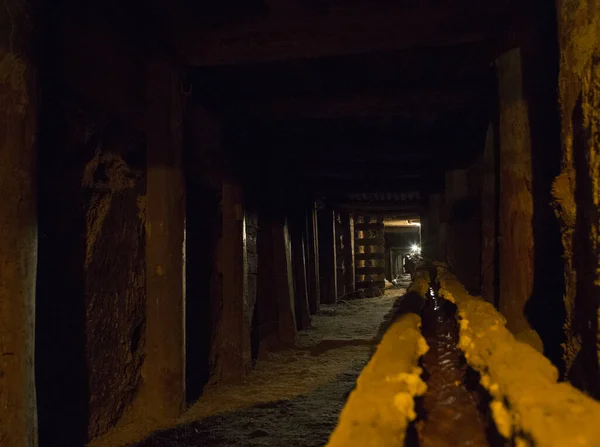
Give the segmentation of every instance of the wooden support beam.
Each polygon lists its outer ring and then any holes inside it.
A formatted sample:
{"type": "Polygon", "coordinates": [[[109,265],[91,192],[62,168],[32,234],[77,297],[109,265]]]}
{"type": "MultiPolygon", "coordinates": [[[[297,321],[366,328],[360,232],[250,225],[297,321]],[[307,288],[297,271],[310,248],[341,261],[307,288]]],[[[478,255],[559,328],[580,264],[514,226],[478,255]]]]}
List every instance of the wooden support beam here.
{"type": "Polygon", "coordinates": [[[243,190],[237,181],[225,180],[222,186],[221,212],[222,216],[222,234],[220,242],[218,267],[222,282],[221,311],[215,325],[214,341],[211,352],[213,372],[212,382],[228,381],[232,382],[243,378],[251,369],[250,320],[246,314],[252,310],[246,308],[248,304],[247,296],[248,290],[248,267],[246,247],[246,232],[243,190]]]}
{"type": "Polygon", "coordinates": [[[336,270],[337,292],[339,294],[337,298],[341,298],[346,293],[345,274],[345,270],[344,247],[345,243],[344,238],[344,221],[347,214],[346,210],[335,210],[335,241],[336,263],[336,270]]]}
{"type": "Polygon", "coordinates": [[[484,85],[474,84],[463,86],[453,86],[442,88],[436,87],[424,88],[395,92],[377,92],[373,91],[341,95],[319,95],[307,97],[291,98],[279,98],[268,101],[236,101],[225,105],[226,108],[233,111],[237,114],[241,113],[262,119],[275,120],[284,120],[308,118],[313,119],[325,119],[349,117],[361,117],[405,115],[409,117],[422,110],[452,110],[461,108],[467,105],[481,107],[487,105],[495,93],[494,85],[490,83],[484,85]]]}
{"type": "Polygon", "coordinates": [[[185,392],[184,279],[185,266],[184,249],[185,214],[185,192],[182,162],[181,122],[182,110],[178,70],[162,59],[157,57],[148,64],[147,176],[146,239],[146,281],[147,303],[146,338],[146,358],[143,372],[146,382],[144,394],[146,408],[161,417],[177,418],[183,409],[185,392]]]}
{"type": "Polygon", "coordinates": [[[341,249],[341,254],[343,265],[343,272],[342,283],[344,288],[342,293],[340,290],[340,295],[346,294],[355,291],[355,284],[354,247],[354,219],[347,209],[341,209],[339,212],[340,219],[341,249]]]}
{"type": "Polygon", "coordinates": [[[279,216],[265,214],[261,215],[259,220],[258,251],[259,262],[258,271],[257,321],[259,340],[259,356],[266,352],[295,346],[297,333],[296,324],[294,289],[292,269],[291,248],[289,236],[289,230],[286,220],[279,216]]]}
{"type": "Polygon", "coordinates": [[[335,304],[338,295],[337,286],[336,253],[335,246],[335,213],[331,208],[326,208],[318,211],[319,257],[321,295],[321,303],[326,304],[335,304]]]}
{"type": "Polygon", "coordinates": [[[205,66],[278,61],[282,60],[323,57],[338,55],[402,49],[418,46],[448,46],[483,40],[498,35],[503,30],[496,11],[491,11],[482,4],[468,8],[458,8],[455,3],[450,3],[433,14],[427,5],[349,7],[327,13],[310,12],[286,15],[270,14],[238,19],[211,26],[199,26],[194,17],[188,17],[186,23],[181,23],[175,38],[175,44],[180,50],[187,65],[205,66]]]}
{"type": "Polygon", "coordinates": [[[316,209],[314,202],[307,208],[306,217],[306,237],[307,259],[308,293],[310,313],[314,315],[318,312],[320,303],[320,279],[319,256],[319,241],[316,209]]]}
{"type": "Polygon", "coordinates": [[[296,326],[299,331],[310,327],[311,321],[308,297],[308,289],[307,272],[305,239],[303,234],[305,229],[304,214],[292,216],[290,223],[290,231],[292,258],[294,279],[296,326]]]}
{"type": "Polygon", "coordinates": [[[423,210],[423,206],[420,204],[414,204],[408,205],[401,202],[389,202],[371,203],[349,202],[335,202],[335,207],[349,209],[357,212],[374,213],[372,212],[393,213],[403,212],[406,213],[414,213],[418,214],[423,210]]]}
{"type": "Polygon", "coordinates": [[[352,164],[359,164],[376,161],[381,164],[387,162],[391,163],[395,162],[412,163],[424,162],[446,156],[451,158],[457,151],[457,146],[450,143],[434,143],[423,141],[421,143],[407,144],[400,140],[380,143],[375,141],[371,144],[328,144],[307,142],[303,144],[296,143],[286,144],[286,159],[295,166],[299,163],[311,165],[352,164]]]}
{"type": "MultiPolygon", "coordinates": [[[[34,370],[34,362],[36,276],[38,255],[38,240],[36,162],[35,142],[37,131],[37,85],[32,58],[32,40],[29,34],[31,27],[29,11],[31,4],[26,0],[3,3],[0,12],[10,30],[2,33],[0,55],[4,72],[0,82],[0,136],[0,252],[0,446],[25,447],[37,446],[37,431],[36,385],[34,370]]],[[[51,338],[53,334],[47,333],[42,336],[51,338]]]]}

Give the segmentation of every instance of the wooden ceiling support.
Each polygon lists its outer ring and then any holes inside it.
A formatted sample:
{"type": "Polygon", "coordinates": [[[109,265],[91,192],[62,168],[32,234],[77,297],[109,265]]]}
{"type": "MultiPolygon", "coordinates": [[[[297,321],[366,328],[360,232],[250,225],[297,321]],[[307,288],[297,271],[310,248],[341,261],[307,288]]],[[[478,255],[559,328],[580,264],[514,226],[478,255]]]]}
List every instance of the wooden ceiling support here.
{"type": "Polygon", "coordinates": [[[398,5],[348,7],[333,11],[290,14],[268,14],[228,21],[220,25],[202,26],[191,17],[179,24],[175,37],[175,45],[188,65],[201,66],[230,65],[268,62],[380,51],[397,50],[420,46],[449,46],[484,40],[501,34],[502,29],[497,10],[486,7],[487,2],[481,2],[468,8],[462,8],[455,2],[449,2],[435,11],[428,6],[398,5]]]}

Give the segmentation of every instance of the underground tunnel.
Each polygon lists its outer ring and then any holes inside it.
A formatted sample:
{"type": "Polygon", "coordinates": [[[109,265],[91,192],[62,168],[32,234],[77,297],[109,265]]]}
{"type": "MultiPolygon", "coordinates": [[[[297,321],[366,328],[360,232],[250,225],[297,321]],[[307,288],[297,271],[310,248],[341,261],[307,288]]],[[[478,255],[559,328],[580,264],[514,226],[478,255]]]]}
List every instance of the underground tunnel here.
{"type": "Polygon", "coordinates": [[[555,447],[600,445],[600,43],[600,6],[596,0],[431,0],[394,2],[390,0],[150,0],[5,0],[0,7],[0,139],[0,447],[375,446],[478,446],[555,447]]]}

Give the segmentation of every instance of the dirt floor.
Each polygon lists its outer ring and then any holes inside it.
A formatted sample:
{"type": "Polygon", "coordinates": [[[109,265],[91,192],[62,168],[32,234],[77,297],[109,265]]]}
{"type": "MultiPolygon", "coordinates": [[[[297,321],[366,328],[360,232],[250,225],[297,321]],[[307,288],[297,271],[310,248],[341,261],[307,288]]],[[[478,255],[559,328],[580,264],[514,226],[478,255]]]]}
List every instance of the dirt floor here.
{"type": "Polygon", "coordinates": [[[93,443],[93,447],[134,445],[138,447],[197,446],[324,446],[336,425],[338,416],[361,371],[373,352],[385,320],[403,289],[387,290],[384,297],[341,302],[336,305],[322,305],[319,314],[312,317],[313,328],[299,333],[299,348],[270,355],[267,359],[260,361],[244,383],[230,386],[217,386],[206,390],[201,398],[176,423],[162,424],[166,429],[138,442],[146,437],[143,429],[124,426],[110,435],[93,443]]]}

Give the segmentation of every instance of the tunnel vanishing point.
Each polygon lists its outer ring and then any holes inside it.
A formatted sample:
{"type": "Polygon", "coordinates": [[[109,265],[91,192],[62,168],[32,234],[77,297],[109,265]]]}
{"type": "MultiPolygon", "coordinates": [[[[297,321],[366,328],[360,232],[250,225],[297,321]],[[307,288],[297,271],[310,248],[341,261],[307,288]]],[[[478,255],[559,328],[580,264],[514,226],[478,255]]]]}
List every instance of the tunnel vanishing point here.
{"type": "MultiPolygon", "coordinates": [[[[242,383],[266,355],[293,348],[323,306],[373,296],[400,272],[406,243],[420,244],[424,258],[443,262],[471,296],[490,304],[503,316],[509,340],[530,346],[554,364],[560,381],[594,399],[600,398],[600,4],[599,0],[371,0],[195,0],[4,0],[0,10],[0,447],[80,447],[111,433],[128,418],[150,434],[165,421],[175,421],[213,385],[242,383]]],[[[400,356],[420,351],[408,342],[395,347],[400,356]]]]}

